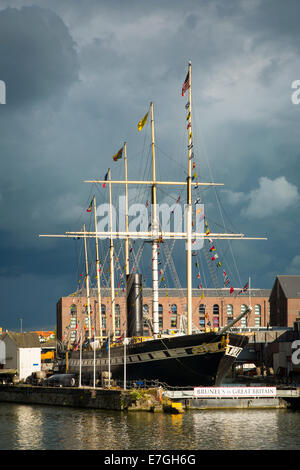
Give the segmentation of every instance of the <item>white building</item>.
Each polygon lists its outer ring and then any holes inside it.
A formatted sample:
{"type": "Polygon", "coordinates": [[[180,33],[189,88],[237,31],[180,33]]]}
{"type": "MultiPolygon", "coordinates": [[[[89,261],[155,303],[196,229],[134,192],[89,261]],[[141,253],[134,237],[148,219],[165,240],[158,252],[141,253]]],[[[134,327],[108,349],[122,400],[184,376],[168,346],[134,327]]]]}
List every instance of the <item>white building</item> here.
{"type": "Polygon", "coordinates": [[[0,339],[4,345],[5,355],[5,360],[1,367],[4,369],[16,369],[18,374],[19,380],[24,380],[34,372],[41,371],[41,347],[37,333],[22,333],[6,332],[0,336],[0,339]]]}

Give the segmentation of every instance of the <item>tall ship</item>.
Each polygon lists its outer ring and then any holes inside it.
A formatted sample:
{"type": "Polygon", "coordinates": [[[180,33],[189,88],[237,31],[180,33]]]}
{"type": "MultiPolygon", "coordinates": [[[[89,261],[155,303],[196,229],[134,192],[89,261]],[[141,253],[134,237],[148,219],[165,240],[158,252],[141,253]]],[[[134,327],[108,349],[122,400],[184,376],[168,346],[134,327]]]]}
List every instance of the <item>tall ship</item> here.
{"type": "MultiPolygon", "coordinates": [[[[214,245],[216,240],[235,240],[264,239],[247,237],[242,234],[210,232],[207,221],[204,216],[202,200],[193,201],[192,189],[202,187],[215,186],[219,183],[197,181],[195,174],[192,127],[192,70],[189,62],[187,74],[182,87],[182,96],[187,96],[186,108],[187,147],[187,177],[185,181],[159,181],[156,177],[155,144],[153,103],[150,103],[150,109],[138,124],[138,131],[142,130],[150,117],[151,131],[152,180],[127,180],[127,150],[126,142],[113,158],[115,162],[123,157],[125,168],[125,180],[112,180],[110,168],[102,180],[89,180],[85,182],[109,186],[109,230],[101,230],[97,218],[96,198],[92,199],[88,212],[94,211],[95,230],[86,230],[85,226],[79,232],[67,232],[63,235],[39,235],[44,237],[57,236],[72,238],[83,238],[86,256],[85,291],[88,323],[85,336],[78,328],[78,334],[71,347],[61,355],[60,368],[78,375],[80,384],[88,377],[97,381],[102,377],[108,377],[109,387],[114,381],[123,383],[125,388],[127,381],[141,383],[154,381],[175,387],[214,386],[220,385],[231,368],[234,362],[248,342],[247,335],[233,333],[231,329],[234,324],[251,313],[251,305],[247,305],[241,314],[222,328],[212,328],[208,331],[201,331],[193,328],[192,315],[192,269],[195,252],[205,244],[209,244],[210,259],[218,259],[214,245]],[[159,327],[159,284],[164,274],[159,265],[159,257],[160,245],[168,240],[185,240],[185,254],[182,249],[182,258],[186,260],[186,310],[181,330],[174,334],[162,333],[159,327]],[[104,337],[101,327],[97,336],[93,328],[93,317],[90,302],[90,282],[86,243],[91,238],[95,239],[96,245],[97,300],[98,312],[94,312],[102,326],[101,296],[103,288],[101,284],[101,266],[98,243],[102,239],[109,239],[109,249],[107,253],[109,257],[111,320],[112,329],[104,337]],[[148,319],[151,332],[151,336],[144,336],[145,313],[143,309],[143,275],[130,269],[130,240],[142,240],[151,245],[152,317],[148,319]],[[186,189],[185,210],[185,228],[180,231],[173,231],[161,225],[158,212],[157,189],[161,187],[186,189]],[[147,227],[139,231],[129,229],[128,189],[131,185],[151,188],[151,220],[147,227]],[[116,256],[114,244],[116,239],[123,240],[125,256],[124,279],[124,289],[126,297],[126,329],[121,337],[116,335],[115,324],[116,311],[115,262],[116,256]],[[115,227],[112,206],[112,189],[116,185],[125,189],[125,222],[123,227],[115,227]]],[[[224,270],[224,279],[229,282],[224,270]]],[[[233,293],[233,286],[229,293],[233,293]]]]}

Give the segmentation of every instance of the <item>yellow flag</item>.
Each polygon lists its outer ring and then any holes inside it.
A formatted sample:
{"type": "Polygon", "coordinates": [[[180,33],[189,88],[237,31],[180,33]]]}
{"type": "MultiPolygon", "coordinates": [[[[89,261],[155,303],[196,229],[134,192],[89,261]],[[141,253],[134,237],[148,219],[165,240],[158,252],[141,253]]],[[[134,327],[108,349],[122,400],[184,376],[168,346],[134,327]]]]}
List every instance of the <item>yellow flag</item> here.
{"type": "Polygon", "coordinates": [[[146,124],[148,116],[148,111],[147,113],[143,118],[137,125],[138,131],[141,131],[145,124],[146,124]]]}

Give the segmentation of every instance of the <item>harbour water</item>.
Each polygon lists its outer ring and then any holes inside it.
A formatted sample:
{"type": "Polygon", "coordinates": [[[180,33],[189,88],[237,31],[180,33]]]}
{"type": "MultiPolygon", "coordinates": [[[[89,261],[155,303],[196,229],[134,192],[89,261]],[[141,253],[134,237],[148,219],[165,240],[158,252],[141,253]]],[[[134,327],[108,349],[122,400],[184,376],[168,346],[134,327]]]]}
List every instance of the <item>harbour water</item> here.
{"type": "Polygon", "coordinates": [[[68,408],[52,406],[34,406],[9,403],[0,403],[0,450],[198,450],[300,450],[300,411],[282,409],[264,410],[200,410],[188,411],[181,415],[170,415],[162,413],[132,412],[113,412],[68,408]]]}

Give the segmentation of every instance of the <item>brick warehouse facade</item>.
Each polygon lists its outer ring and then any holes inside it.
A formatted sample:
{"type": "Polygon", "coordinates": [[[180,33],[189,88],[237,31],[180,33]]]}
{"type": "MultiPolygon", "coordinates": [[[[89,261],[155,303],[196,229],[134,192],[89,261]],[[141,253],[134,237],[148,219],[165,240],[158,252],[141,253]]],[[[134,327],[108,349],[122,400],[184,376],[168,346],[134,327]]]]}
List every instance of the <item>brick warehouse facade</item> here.
{"type": "Polygon", "coordinates": [[[294,323],[295,322],[300,320],[300,275],[277,275],[270,296],[270,325],[273,326],[293,327],[294,323]]]}
{"type": "MultiPolygon", "coordinates": [[[[249,302],[249,291],[236,296],[230,295],[228,289],[207,289],[201,290],[193,289],[193,327],[201,331],[206,331],[210,328],[220,328],[226,325],[229,321],[238,316],[249,302]],[[204,292],[204,298],[200,297],[204,292]]],[[[78,340],[81,331],[84,336],[88,335],[87,299],[85,289],[75,295],[71,294],[60,299],[57,304],[57,338],[71,344],[78,340]]],[[[159,325],[160,331],[175,330],[179,329],[186,310],[186,291],[182,289],[159,289],[159,325]]],[[[269,301],[270,289],[250,289],[253,310],[250,316],[239,321],[235,326],[240,327],[267,327],[269,323],[269,301]]],[[[115,326],[116,336],[121,336],[126,328],[126,297],[124,292],[116,291],[115,310],[115,326]]],[[[108,331],[112,331],[112,324],[110,300],[110,289],[101,289],[102,317],[102,335],[106,336],[108,331]]],[[[98,337],[100,333],[99,317],[97,305],[97,289],[90,289],[90,299],[92,334],[98,337]]],[[[152,290],[148,288],[143,288],[143,298],[144,316],[152,319],[152,290]]],[[[150,332],[149,326],[145,320],[144,327],[144,335],[148,336],[150,332]]]]}

